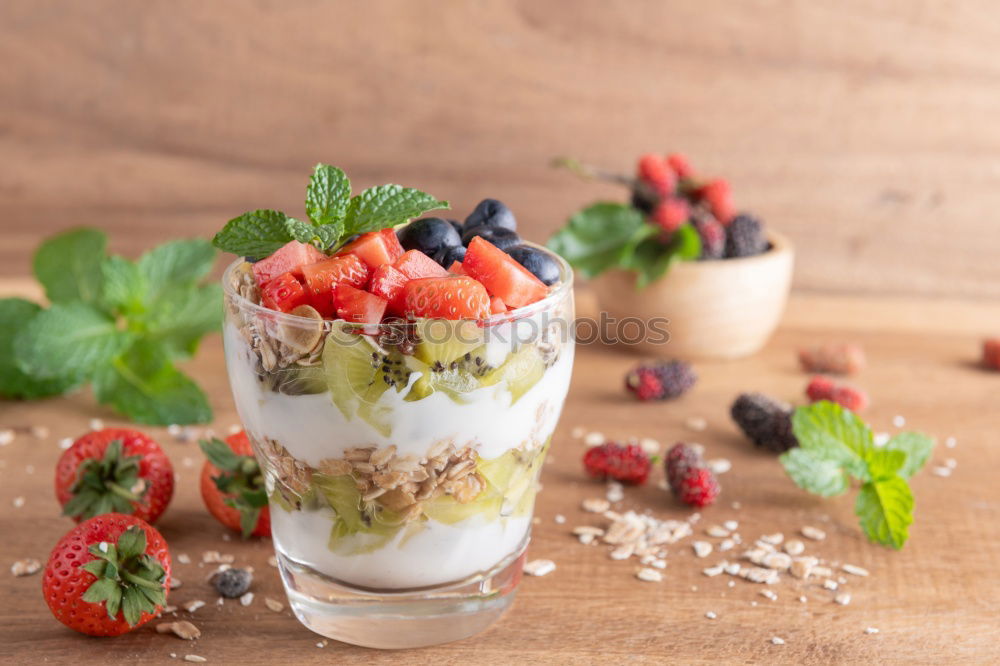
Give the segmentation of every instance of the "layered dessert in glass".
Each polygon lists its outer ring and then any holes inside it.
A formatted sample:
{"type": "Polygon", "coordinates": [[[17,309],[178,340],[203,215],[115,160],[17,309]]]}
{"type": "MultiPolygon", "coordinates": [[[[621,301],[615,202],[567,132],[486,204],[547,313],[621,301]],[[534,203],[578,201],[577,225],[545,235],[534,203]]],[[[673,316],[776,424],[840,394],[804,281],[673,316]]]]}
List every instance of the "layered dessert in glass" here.
{"type": "Polygon", "coordinates": [[[365,234],[329,258],[295,241],[256,263],[238,260],[224,274],[226,318],[224,337],[228,372],[238,411],[266,476],[274,541],[280,568],[294,612],[311,629],[338,640],[376,647],[409,647],[456,640],[491,624],[512,602],[530,532],[538,476],[569,385],[573,360],[571,271],[561,259],[540,247],[520,241],[502,251],[487,232],[467,235],[463,245],[436,249],[436,261],[420,245],[434,245],[439,224],[459,225],[430,217],[407,226],[365,234]]]}

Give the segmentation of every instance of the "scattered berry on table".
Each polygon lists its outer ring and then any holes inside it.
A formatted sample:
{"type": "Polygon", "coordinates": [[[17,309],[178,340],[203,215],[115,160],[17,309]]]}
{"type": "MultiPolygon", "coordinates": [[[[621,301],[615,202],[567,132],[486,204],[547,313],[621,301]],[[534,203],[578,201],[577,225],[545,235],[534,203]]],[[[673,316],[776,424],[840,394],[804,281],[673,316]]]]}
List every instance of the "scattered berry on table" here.
{"type": "Polygon", "coordinates": [[[505,251],[520,264],[546,285],[550,286],[559,281],[560,277],[559,265],[553,257],[548,253],[528,245],[518,244],[509,248],[505,251]]]}
{"type": "Polygon", "coordinates": [[[1000,370],[1000,338],[987,339],[983,343],[983,362],[986,367],[996,370],[1000,370]]]}
{"type": "Polygon", "coordinates": [[[444,219],[435,217],[417,219],[396,232],[400,243],[404,250],[418,250],[428,255],[432,256],[444,248],[457,246],[463,242],[451,223],[444,219]]]}
{"type": "Polygon", "coordinates": [[[651,466],[651,459],[638,444],[619,444],[615,442],[608,442],[604,444],[592,447],[586,452],[583,461],[586,470],[591,477],[601,480],[612,479],[626,484],[637,485],[643,484],[647,479],[651,466]]]}
{"type": "Polygon", "coordinates": [[[868,395],[860,389],[836,382],[825,376],[816,376],[811,379],[806,389],[806,394],[811,402],[827,400],[840,404],[844,408],[857,412],[864,410],[869,404],[868,395]]]}
{"type": "Polygon", "coordinates": [[[792,410],[791,406],[759,393],[743,393],[738,396],[731,407],[731,416],[747,437],[753,441],[755,445],[764,447],[775,452],[782,452],[799,445],[793,433],[791,420],[792,410]]]}
{"type": "Polygon", "coordinates": [[[708,260],[721,259],[725,256],[726,242],[726,228],[714,218],[709,215],[696,216],[692,223],[700,238],[702,246],[700,260],[708,260]]]}
{"type": "Polygon", "coordinates": [[[210,581],[216,590],[222,596],[228,598],[239,598],[248,591],[253,579],[252,573],[248,569],[230,568],[223,571],[217,572],[211,577],[210,581]]]}
{"type": "Polygon", "coordinates": [[[505,250],[521,243],[521,239],[517,232],[506,228],[485,226],[482,225],[468,230],[463,235],[461,240],[464,245],[468,246],[474,237],[481,237],[488,241],[502,250],[505,250]]]}
{"type": "Polygon", "coordinates": [[[763,225],[758,218],[745,214],[739,214],[733,218],[727,226],[726,245],[726,256],[730,258],[738,258],[758,255],[768,250],[768,242],[765,235],[763,225]]]}
{"type": "Polygon", "coordinates": [[[860,372],[866,366],[866,359],[864,351],[859,345],[847,343],[828,343],[798,350],[798,356],[801,367],[807,372],[814,373],[825,373],[850,375],[860,372]]]}
{"type": "Polygon", "coordinates": [[[656,362],[638,365],[627,373],[625,379],[625,387],[641,401],[673,399],[680,396],[691,388],[697,382],[697,376],[691,365],[683,361],[674,360],[663,362],[656,362]]]}
{"type": "Polygon", "coordinates": [[[654,209],[651,215],[652,221],[667,233],[672,233],[677,230],[680,226],[687,222],[690,216],[690,205],[686,200],[679,198],[669,197],[662,200],[654,209]]]}
{"type": "Polygon", "coordinates": [[[517,225],[516,218],[510,209],[503,203],[495,199],[483,199],[464,221],[463,233],[480,226],[500,228],[516,231],[517,225]]]}
{"type": "Polygon", "coordinates": [[[649,153],[641,156],[638,162],[636,175],[637,179],[651,189],[658,197],[663,198],[669,196],[676,190],[677,176],[668,164],[666,159],[658,155],[649,153]]]}
{"type": "Polygon", "coordinates": [[[677,488],[688,469],[705,465],[701,455],[692,447],[684,443],[677,443],[669,449],[665,457],[665,469],[669,486],[673,488],[677,488]]]}

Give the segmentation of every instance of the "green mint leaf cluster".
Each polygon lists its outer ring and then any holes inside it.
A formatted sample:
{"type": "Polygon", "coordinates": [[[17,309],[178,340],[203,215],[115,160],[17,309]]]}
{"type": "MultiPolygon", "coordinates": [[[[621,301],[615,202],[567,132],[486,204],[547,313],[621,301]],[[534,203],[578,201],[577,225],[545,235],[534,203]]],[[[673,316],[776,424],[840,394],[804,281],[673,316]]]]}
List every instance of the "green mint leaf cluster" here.
{"type": "Polygon", "coordinates": [[[223,251],[256,259],[265,257],[292,240],[312,244],[326,252],[334,251],[353,235],[395,226],[432,210],[449,208],[449,204],[419,190],[389,184],[369,188],[352,197],[351,182],[342,169],[319,163],[315,168],[306,190],[305,209],[309,222],[301,221],[275,210],[258,210],[245,213],[229,221],[213,240],[214,246],[223,251]]]}
{"type": "Polygon", "coordinates": [[[691,224],[683,224],[666,243],[661,239],[662,233],[658,227],[647,222],[641,212],[631,205],[600,201],[574,214],[563,228],[551,237],[547,245],[552,250],[562,256],[585,277],[591,278],[611,269],[629,270],[635,273],[637,287],[642,288],[663,276],[676,261],[697,259],[701,252],[701,239],[691,224]]]}
{"type": "Polygon", "coordinates": [[[15,398],[36,398],[61,394],[89,381],[99,402],[110,405],[135,422],[155,425],[206,422],[212,417],[205,394],[172,363],[193,356],[203,335],[221,328],[221,288],[216,283],[204,283],[215,259],[215,250],[204,240],[177,240],[160,245],[133,261],[106,253],[106,235],[93,229],[78,229],[61,234],[43,243],[34,257],[34,271],[52,305],[47,309],[22,299],[1,299],[0,309],[0,396],[15,398]]]}
{"type": "Polygon", "coordinates": [[[800,487],[812,493],[827,497],[844,494],[853,478],[862,484],[855,505],[855,512],[865,533],[872,541],[898,549],[902,548],[908,538],[908,530],[913,521],[913,496],[907,481],[925,464],[935,444],[929,436],[913,432],[898,433],[884,446],[876,446],[870,428],[854,413],[832,402],[823,401],[797,408],[793,416],[793,429],[800,446],[783,453],[780,459],[791,479],[800,487]]]}

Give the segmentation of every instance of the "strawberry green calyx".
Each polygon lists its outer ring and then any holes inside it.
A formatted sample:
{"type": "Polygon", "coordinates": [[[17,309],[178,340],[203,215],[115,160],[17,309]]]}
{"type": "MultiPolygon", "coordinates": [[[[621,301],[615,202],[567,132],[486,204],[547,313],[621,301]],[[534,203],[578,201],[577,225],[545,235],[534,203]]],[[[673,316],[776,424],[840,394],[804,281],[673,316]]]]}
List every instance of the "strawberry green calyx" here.
{"type": "Polygon", "coordinates": [[[200,440],[199,445],[211,464],[220,470],[221,474],[211,477],[219,491],[226,495],[225,504],[239,511],[242,535],[244,539],[249,538],[258,522],[262,509],[267,506],[267,495],[263,476],[259,464],[253,456],[240,455],[234,452],[225,442],[214,438],[210,440],[200,440]]]}
{"type": "Polygon", "coordinates": [[[166,599],[165,585],[166,573],[160,562],[145,552],[147,544],[146,533],[139,527],[134,525],[120,535],[117,544],[103,542],[89,546],[88,552],[96,558],[83,565],[83,569],[96,576],[96,580],[90,585],[82,597],[84,601],[105,605],[109,618],[116,619],[120,612],[128,626],[136,626],[143,613],[154,614],[158,606],[164,606],[166,599]]]}
{"type": "Polygon", "coordinates": [[[63,508],[64,515],[75,518],[86,519],[94,516],[113,512],[127,514],[133,513],[135,504],[141,502],[147,490],[146,485],[139,475],[141,455],[125,456],[122,440],[113,440],[108,445],[101,460],[93,459],[87,460],[80,465],[77,481],[71,488],[72,497],[63,508]]]}

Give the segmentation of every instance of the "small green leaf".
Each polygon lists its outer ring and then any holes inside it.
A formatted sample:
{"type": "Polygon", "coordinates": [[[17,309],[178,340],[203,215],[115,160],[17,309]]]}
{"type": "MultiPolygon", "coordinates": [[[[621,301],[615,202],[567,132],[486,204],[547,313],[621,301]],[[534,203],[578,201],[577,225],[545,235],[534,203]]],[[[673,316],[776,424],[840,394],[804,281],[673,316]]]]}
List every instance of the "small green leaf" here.
{"type": "Polygon", "coordinates": [[[123,618],[129,626],[135,626],[140,620],[143,610],[152,610],[151,604],[137,587],[129,587],[124,590],[122,606],[122,610],[123,618]]]}
{"type": "Polygon", "coordinates": [[[908,538],[908,528],[913,520],[913,497],[907,482],[901,476],[895,475],[890,477],[867,482],[863,485],[856,501],[855,512],[860,518],[861,525],[866,534],[872,541],[898,549],[902,548],[908,538]]]}
{"type": "Polygon", "coordinates": [[[117,581],[109,578],[100,578],[90,585],[84,593],[81,598],[84,601],[92,603],[100,603],[105,601],[111,597],[118,586],[117,581]]]}
{"type": "Polygon", "coordinates": [[[111,256],[104,259],[101,265],[103,281],[100,303],[107,311],[129,314],[139,313],[143,311],[147,288],[147,282],[136,264],[120,256],[111,256]]]}
{"type": "Polygon", "coordinates": [[[120,557],[126,559],[139,556],[145,552],[147,540],[145,532],[137,526],[132,526],[120,535],[117,544],[117,549],[120,557]]]}
{"type": "Polygon", "coordinates": [[[792,415],[793,431],[801,447],[812,451],[820,458],[833,461],[844,467],[853,476],[864,479],[867,473],[865,458],[874,445],[872,434],[868,426],[852,412],[835,403],[827,401],[820,401],[811,405],[798,407],[792,415]]]}
{"type": "Polygon", "coordinates": [[[419,190],[390,184],[369,188],[352,198],[345,215],[344,232],[348,236],[394,226],[432,210],[450,208],[448,201],[440,201],[428,194],[419,190]]]}
{"type": "Polygon", "coordinates": [[[109,618],[116,619],[121,608],[122,600],[122,590],[120,586],[115,585],[114,590],[106,602],[106,608],[109,618]]]}
{"type": "Polygon", "coordinates": [[[148,301],[151,305],[156,302],[165,290],[191,287],[207,276],[213,265],[216,253],[210,243],[202,239],[183,239],[164,243],[143,254],[137,262],[137,266],[148,286],[148,301]]]}
{"type": "Polygon", "coordinates": [[[906,453],[906,461],[898,473],[904,478],[910,478],[920,470],[929,458],[933,450],[934,440],[926,435],[915,432],[902,432],[894,436],[886,445],[885,449],[902,451],[906,453]]]}
{"type": "Polygon", "coordinates": [[[210,440],[199,440],[199,445],[204,454],[213,465],[219,469],[225,471],[236,471],[240,465],[242,457],[235,453],[228,444],[218,439],[214,438],[210,440]]]}
{"type": "Polygon", "coordinates": [[[156,425],[203,423],[211,420],[212,412],[205,395],[195,383],[171,364],[167,348],[163,345],[149,340],[141,340],[124,354],[97,372],[94,378],[94,389],[98,400],[103,403],[110,404],[137,423],[156,425]]]}
{"type": "Polygon", "coordinates": [[[781,455],[780,460],[791,479],[800,487],[808,491],[825,497],[829,497],[841,494],[847,490],[849,483],[848,476],[839,463],[818,457],[814,452],[799,447],[791,449],[781,455]]]}
{"type": "Polygon", "coordinates": [[[868,470],[868,479],[876,481],[895,476],[901,470],[905,463],[907,458],[906,452],[901,450],[890,450],[886,448],[875,448],[868,452],[866,459],[868,470]]]}
{"type": "Polygon", "coordinates": [[[221,231],[214,237],[212,242],[215,247],[223,251],[254,258],[261,258],[269,255],[291,240],[298,240],[302,242],[310,242],[315,236],[315,230],[311,225],[289,217],[282,212],[271,210],[258,210],[245,213],[229,221],[221,231]]]}
{"type": "Polygon", "coordinates": [[[683,260],[691,260],[700,255],[701,242],[696,230],[689,224],[682,225],[674,232],[669,243],[665,244],[660,240],[660,231],[651,225],[644,224],[639,235],[642,239],[633,247],[625,248],[620,259],[620,267],[635,271],[637,275],[636,285],[640,289],[661,278],[676,261],[683,260]]]}
{"type": "Polygon", "coordinates": [[[203,335],[222,329],[222,290],[220,284],[212,283],[202,286],[184,285],[170,287],[161,292],[153,307],[142,317],[135,320],[145,328],[147,339],[162,344],[172,358],[190,358],[196,351],[203,335]]]}
{"type": "Polygon", "coordinates": [[[342,221],[346,214],[351,198],[351,183],[344,171],[339,168],[323,164],[317,164],[311,177],[307,189],[305,205],[307,214],[315,225],[326,225],[342,221]]]}
{"type": "Polygon", "coordinates": [[[15,338],[43,309],[35,303],[19,298],[0,299],[0,397],[34,399],[65,393],[77,385],[78,380],[72,377],[41,379],[30,375],[21,370],[14,348],[15,338]]]}
{"type": "Polygon", "coordinates": [[[81,568],[99,578],[104,577],[106,569],[109,563],[104,560],[100,559],[94,559],[81,566],[81,568]]]}
{"type": "Polygon", "coordinates": [[[252,534],[260,517],[261,509],[257,508],[248,509],[246,508],[240,511],[240,516],[241,536],[245,539],[249,538],[252,534]]]}
{"type": "Polygon", "coordinates": [[[94,229],[81,228],[65,232],[50,238],[41,245],[35,255],[33,265],[35,275],[45,289],[46,295],[52,303],[67,303],[78,301],[96,304],[100,298],[102,281],[101,264],[105,256],[106,238],[104,233],[94,229]]]}
{"type": "Polygon", "coordinates": [[[105,366],[134,340],[134,334],[117,329],[113,320],[92,306],[81,302],[58,304],[36,316],[16,337],[14,347],[22,371],[34,376],[46,378],[89,377],[99,368],[105,366]]]}
{"type": "Polygon", "coordinates": [[[646,226],[642,214],[632,206],[617,203],[603,202],[594,204],[572,216],[564,227],[548,241],[548,247],[562,256],[585,277],[593,277],[610,268],[620,265],[623,259],[623,252],[628,253],[628,243],[639,244],[635,236],[646,226]]]}
{"type": "Polygon", "coordinates": [[[320,249],[325,251],[331,249],[336,246],[343,236],[344,226],[343,221],[336,221],[314,228],[316,238],[312,242],[320,249]]]}

